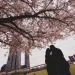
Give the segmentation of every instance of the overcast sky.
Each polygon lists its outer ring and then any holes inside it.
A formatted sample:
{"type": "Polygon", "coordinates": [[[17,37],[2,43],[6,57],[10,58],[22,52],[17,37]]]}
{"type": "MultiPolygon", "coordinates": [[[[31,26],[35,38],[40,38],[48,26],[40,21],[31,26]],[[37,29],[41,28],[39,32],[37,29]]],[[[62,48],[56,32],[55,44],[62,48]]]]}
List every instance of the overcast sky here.
{"type": "MultiPolygon", "coordinates": [[[[73,56],[71,55],[75,54],[75,38],[73,37],[69,37],[64,40],[58,40],[55,45],[56,47],[61,49],[63,53],[65,58],[67,59],[65,60],[68,60],[68,56],[73,56]]],[[[33,66],[43,64],[45,63],[45,53],[46,49],[45,48],[41,50],[36,49],[32,51],[32,56],[30,56],[31,66],[33,66]]]]}
{"type": "MultiPolygon", "coordinates": [[[[67,59],[65,60],[68,60],[68,56],[73,56],[71,55],[75,54],[75,38],[71,37],[69,37],[64,40],[58,40],[55,45],[57,47],[61,49],[63,53],[65,58],[67,59]]],[[[32,50],[32,55],[30,55],[30,65],[31,67],[34,66],[42,64],[46,63],[45,62],[45,54],[46,48],[39,50],[36,48],[37,49],[32,50]]],[[[8,50],[6,49],[2,49],[1,47],[0,52],[0,67],[7,62],[8,54],[8,50]]],[[[22,55],[22,62],[20,63],[24,64],[23,58],[24,60],[23,53],[22,55]]]]}

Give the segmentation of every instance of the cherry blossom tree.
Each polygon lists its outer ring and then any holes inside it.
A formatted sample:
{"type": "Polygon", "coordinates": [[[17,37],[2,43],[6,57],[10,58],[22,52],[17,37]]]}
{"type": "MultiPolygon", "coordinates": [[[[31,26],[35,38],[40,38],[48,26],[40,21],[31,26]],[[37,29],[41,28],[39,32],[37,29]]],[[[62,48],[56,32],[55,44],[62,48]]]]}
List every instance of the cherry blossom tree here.
{"type": "Polygon", "coordinates": [[[74,36],[75,32],[75,16],[74,12],[75,14],[74,3],[75,3],[74,0],[7,0],[9,1],[5,0],[0,0],[0,41],[2,45],[2,46],[9,45],[10,49],[10,51],[13,50],[27,50],[29,52],[30,49],[32,48],[39,47],[37,48],[45,47],[48,43],[52,42],[51,43],[59,39],[63,39],[71,35],[72,33],[74,36]]]}

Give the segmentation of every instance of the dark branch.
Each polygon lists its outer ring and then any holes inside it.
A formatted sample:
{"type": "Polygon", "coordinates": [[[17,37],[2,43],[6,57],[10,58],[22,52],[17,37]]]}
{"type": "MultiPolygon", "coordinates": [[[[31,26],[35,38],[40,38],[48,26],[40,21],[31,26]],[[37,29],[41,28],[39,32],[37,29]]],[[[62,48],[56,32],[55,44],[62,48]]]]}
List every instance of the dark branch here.
{"type": "MultiPolygon", "coordinates": [[[[58,9],[49,9],[47,10],[42,10],[32,15],[33,14],[27,14],[16,16],[13,17],[13,16],[6,18],[0,18],[0,23],[11,23],[9,22],[13,21],[25,18],[41,18],[37,16],[48,11],[54,11],[58,9]]],[[[44,17],[43,16],[43,18],[44,18],[44,17]]]]}
{"type": "Polygon", "coordinates": [[[27,32],[24,30],[20,28],[13,22],[10,23],[13,24],[17,29],[20,33],[26,34],[30,37],[32,41],[34,41],[32,35],[28,33],[30,32],[27,32]]]}
{"type": "Polygon", "coordinates": [[[17,32],[18,33],[19,33],[25,37],[25,38],[30,39],[30,37],[26,36],[26,35],[15,28],[6,24],[0,24],[1,25],[8,28],[13,30],[17,32]]]}
{"type": "Polygon", "coordinates": [[[0,39],[0,42],[7,45],[12,46],[10,44],[0,39]]]}

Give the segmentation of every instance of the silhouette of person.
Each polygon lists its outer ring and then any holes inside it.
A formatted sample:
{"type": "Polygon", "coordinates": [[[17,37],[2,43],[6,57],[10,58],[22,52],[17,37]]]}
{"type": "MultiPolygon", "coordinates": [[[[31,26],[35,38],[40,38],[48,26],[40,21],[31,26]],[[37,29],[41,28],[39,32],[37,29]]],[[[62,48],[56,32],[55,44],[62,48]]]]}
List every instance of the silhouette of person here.
{"type": "Polygon", "coordinates": [[[47,65],[47,69],[48,75],[70,75],[70,73],[69,69],[70,65],[68,63],[65,59],[63,54],[61,50],[57,48],[53,45],[50,45],[50,49],[48,48],[46,49],[45,62],[47,65]]]}
{"type": "Polygon", "coordinates": [[[48,75],[57,75],[56,67],[55,63],[56,64],[54,60],[53,59],[53,55],[52,57],[53,54],[51,50],[52,49],[47,48],[46,50],[45,61],[46,65],[47,63],[47,68],[46,66],[48,75]]]}

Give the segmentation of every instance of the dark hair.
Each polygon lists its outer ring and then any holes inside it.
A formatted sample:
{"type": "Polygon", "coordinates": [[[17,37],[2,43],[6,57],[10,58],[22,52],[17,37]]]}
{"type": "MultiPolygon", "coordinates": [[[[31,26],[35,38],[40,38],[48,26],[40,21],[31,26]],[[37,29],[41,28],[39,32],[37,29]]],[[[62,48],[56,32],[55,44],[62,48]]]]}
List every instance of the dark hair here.
{"type": "Polygon", "coordinates": [[[54,45],[50,45],[51,50],[52,49],[56,47],[54,45]]]}
{"type": "Polygon", "coordinates": [[[49,50],[49,48],[45,49],[48,50],[49,50]]]}

